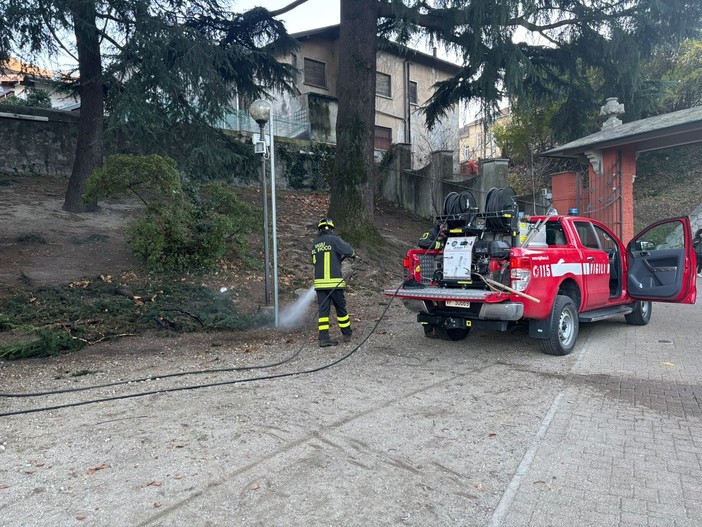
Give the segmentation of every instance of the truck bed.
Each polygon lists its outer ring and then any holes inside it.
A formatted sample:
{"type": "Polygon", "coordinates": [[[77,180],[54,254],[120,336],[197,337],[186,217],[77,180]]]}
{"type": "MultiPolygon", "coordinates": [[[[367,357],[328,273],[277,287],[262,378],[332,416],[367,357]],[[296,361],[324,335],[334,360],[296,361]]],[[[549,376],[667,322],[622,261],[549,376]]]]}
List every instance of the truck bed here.
{"type": "Polygon", "coordinates": [[[448,301],[452,300],[474,302],[498,302],[510,299],[509,294],[486,290],[474,289],[431,287],[401,288],[396,290],[390,289],[385,289],[384,294],[388,296],[393,296],[406,299],[448,301]]]}

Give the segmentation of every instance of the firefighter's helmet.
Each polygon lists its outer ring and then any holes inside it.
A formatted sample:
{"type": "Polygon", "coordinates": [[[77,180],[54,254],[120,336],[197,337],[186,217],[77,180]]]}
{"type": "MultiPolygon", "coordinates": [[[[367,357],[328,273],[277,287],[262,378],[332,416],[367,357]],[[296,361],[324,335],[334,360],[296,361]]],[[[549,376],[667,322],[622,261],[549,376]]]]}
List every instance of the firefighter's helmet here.
{"type": "Polygon", "coordinates": [[[334,229],[334,224],[331,218],[325,217],[320,220],[318,224],[318,229],[321,230],[325,230],[334,229]]]}

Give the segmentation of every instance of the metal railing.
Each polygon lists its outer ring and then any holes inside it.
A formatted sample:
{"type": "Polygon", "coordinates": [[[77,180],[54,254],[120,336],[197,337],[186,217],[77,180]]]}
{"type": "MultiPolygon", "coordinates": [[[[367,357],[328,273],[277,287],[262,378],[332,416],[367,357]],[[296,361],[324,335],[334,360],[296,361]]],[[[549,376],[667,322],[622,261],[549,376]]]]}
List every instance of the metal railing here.
{"type": "MultiPolygon", "coordinates": [[[[309,138],[310,134],[310,124],[308,119],[306,110],[299,110],[289,118],[284,116],[273,116],[272,126],[274,135],[281,137],[296,138],[309,138]]],[[[223,129],[248,133],[258,133],[260,129],[259,125],[253,120],[247,111],[241,110],[235,110],[225,116],[217,125],[219,127],[223,129]]]]}

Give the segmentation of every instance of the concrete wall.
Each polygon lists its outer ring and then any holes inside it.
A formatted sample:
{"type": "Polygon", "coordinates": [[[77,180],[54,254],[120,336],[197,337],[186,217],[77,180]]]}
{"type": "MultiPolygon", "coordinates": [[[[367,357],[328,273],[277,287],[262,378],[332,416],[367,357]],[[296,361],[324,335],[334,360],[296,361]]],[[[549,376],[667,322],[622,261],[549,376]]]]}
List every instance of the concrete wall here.
{"type": "Polygon", "coordinates": [[[31,174],[68,177],[71,173],[75,155],[77,132],[78,115],[74,113],[11,105],[0,105],[0,172],[31,174]]]}
{"type": "Polygon", "coordinates": [[[308,93],[304,99],[310,124],[311,139],[316,142],[336,144],[336,126],[338,111],[338,102],[336,98],[315,93],[308,93]]]}
{"type": "Polygon", "coordinates": [[[430,164],[418,170],[411,170],[411,145],[400,144],[395,147],[390,165],[383,171],[380,180],[380,191],[385,198],[418,215],[431,219],[442,214],[444,198],[451,192],[471,191],[476,199],[479,209],[483,212],[487,193],[492,187],[502,188],[507,186],[507,160],[497,160],[484,163],[481,168],[481,175],[477,177],[454,180],[453,164],[454,156],[452,151],[437,151],[432,153],[430,164]]]}
{"type": "MultiPolygon", "coordinates": [[[[453,158],[450,153],[438,152],[433,156],[433,162],[419,170],[411,170],[411,145],[398,143],[395,147],[390,167],[383,171],[380,181],[380,189],[383,196],[403,208],[429,219],[438,215],[443,203],[442,191],[443,185],[441,170],[441,166],[451,166],[453,158]]],[[[450,169],[448,174],[452,173],[450,169]]]]}
{"type": "Polygon", "coordinates": [[[475,197],[478,201],[481,210],[484,210],[485,198],[490,189],[495,188],[502,188],[509,186],[508,179],[508,167],[509,163],[507,159],[493,159],[489,160],[483,160],[480,164],[480,176],[474,179],[473,189],[478,192],[475,197]]]}

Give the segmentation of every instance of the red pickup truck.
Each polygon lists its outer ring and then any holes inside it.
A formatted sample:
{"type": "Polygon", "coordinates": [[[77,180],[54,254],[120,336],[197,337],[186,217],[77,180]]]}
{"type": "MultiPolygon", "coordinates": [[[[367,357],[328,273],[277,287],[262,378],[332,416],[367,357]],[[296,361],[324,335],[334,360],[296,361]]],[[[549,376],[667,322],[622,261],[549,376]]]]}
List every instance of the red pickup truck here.
{"type": "Polygon", "coordinates": [[[591,322],[622,314],[631,325],[646,325],[650,320],[653,302],[694,303],[696,299],[695,258],[689,217],[681,217],[659,221],[648,227],[626,245],[603,223],[586,217],[555,215],[518,218],[515,206],[479,213],[476,209],[437,217],[442,229],[440,249],[410,249],[405,258],[406,279],[398,289],[384,291],[387,296],[401,298],[408,309],[415,311],[426,336],[456,341],[466,338],[472,328],[506,330],[516,324],[527,323],[530,337],[540,339],[544,353],[564,356],[572,351],[577,340],[580,322],[591,322]]]}

